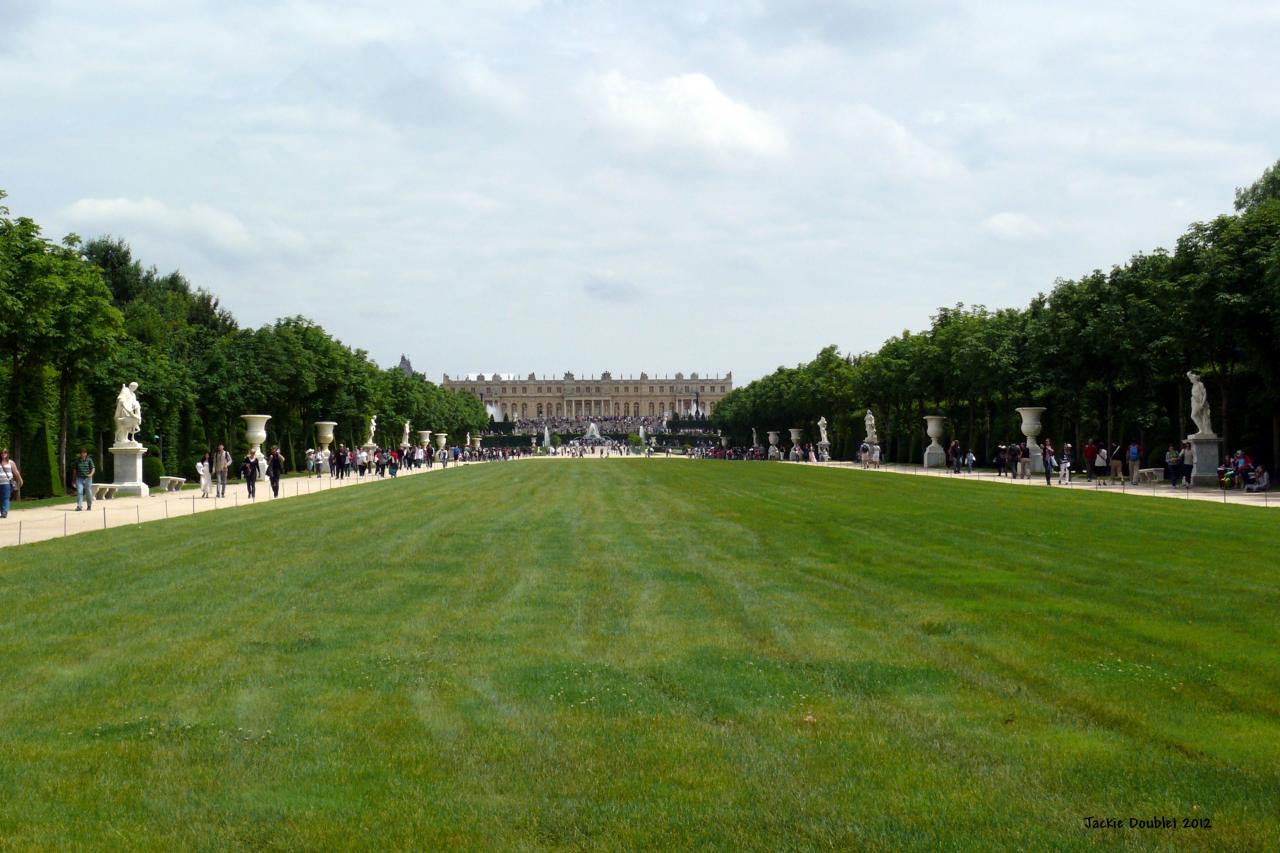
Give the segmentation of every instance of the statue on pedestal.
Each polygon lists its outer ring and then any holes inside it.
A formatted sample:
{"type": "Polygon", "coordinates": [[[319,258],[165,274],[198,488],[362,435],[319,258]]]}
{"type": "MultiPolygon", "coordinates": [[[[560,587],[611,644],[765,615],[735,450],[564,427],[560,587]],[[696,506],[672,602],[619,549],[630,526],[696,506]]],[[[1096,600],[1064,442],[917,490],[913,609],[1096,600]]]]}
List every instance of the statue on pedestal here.
{"type": "Polygon", "coordinates": [[[874,415],[868,407],[864,420],[866,431],[866,437],[865,441],[869,446],[878,443],[878,437],[876,432],[875,419],[874,415]]]}
{"type": "Polygon", "coordinates": [[[139,430],[142,419],[140,405],[135,393],[138,387],[138,382],[133,382],[123,385],[117,397],[115,416],[116,424],[115,445],[137,444],[133,435],[139,430]]]}
{"type": "Polygon", "coordinates": [[[825,416],[821,416],[817,422],[817,425],[820,431],[820,440],[819,444],[824,445],[830,444],[829,443],[827,432],[827,423],[825,416]]]}
{"type": "Polygon", "coordinates": [[[373,444],[373,440],[376,433],[377,423],[377,415],[375,414],[370,418],[368,438],[364,446],[369,446],[373,444]]]}
{"type": "Polygon", "coordinates": [[[1191,398],[1191,417],[1197,428],[1196,436],[1211,437],[1217,437],[1212,429],[1210,408],[1207,398],[1207,393],[1199,375],[1192,371],[1188,371],[1186,375],[1192,385],[1191,398]]]}
{"type": "Polygon", "coordinates": [[[410,421],[406,421],[404,425],[401,447],[409,447],[409,439],[411,423],[410,421]]]}

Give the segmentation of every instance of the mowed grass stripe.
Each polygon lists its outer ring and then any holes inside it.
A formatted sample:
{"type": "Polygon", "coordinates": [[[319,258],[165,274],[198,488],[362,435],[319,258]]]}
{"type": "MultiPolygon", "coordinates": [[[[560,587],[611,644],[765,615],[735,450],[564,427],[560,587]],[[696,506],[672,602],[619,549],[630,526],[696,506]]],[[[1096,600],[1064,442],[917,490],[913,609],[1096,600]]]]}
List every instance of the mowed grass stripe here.
{"type": "Polygon", "coordinates": [[[497,464],[12,549],[0,560],[0,714],[0,834],[16,846],[92,844],[116,837],[141,847],[440,846],[519,848],[597,846],[1089,849],[1100,844],[1255,849],[1277,846],[1280,713],[1275,571],[1258,559],[1272,536],[1264,514],[1236,508],[762,464],[594,460],[497,464]],[[1079,828],[1084,814],[1213,816],[1212,833],[1098,835],[1079,828]]]}

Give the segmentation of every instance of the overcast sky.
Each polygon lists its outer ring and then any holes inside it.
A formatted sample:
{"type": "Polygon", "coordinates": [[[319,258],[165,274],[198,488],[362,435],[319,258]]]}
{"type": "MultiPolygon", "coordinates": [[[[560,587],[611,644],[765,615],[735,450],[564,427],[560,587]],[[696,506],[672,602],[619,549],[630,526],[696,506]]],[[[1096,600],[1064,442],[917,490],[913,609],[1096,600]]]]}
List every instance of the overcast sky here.
{"type": "Polygon", "coordinates": [[[745,0],[738,2],[411,2],[363,12],[346,3],[146,2],[77,3],[0,0],[0,184],[14,213],[36,217],[50,234],[124,237],[140,259],[214,291],[246,326],[301,312],[388,366],[404,351],[424,373],[733,371],[739,382],[810,358],[825,344],[866,351],[904,328],[921,329],[939,304],[1021,305],[1053,283],[1173,242],[1188,223],[1231,210],[1232,193],[1280,157],[1280,3],[968,3],[745,0]]]}

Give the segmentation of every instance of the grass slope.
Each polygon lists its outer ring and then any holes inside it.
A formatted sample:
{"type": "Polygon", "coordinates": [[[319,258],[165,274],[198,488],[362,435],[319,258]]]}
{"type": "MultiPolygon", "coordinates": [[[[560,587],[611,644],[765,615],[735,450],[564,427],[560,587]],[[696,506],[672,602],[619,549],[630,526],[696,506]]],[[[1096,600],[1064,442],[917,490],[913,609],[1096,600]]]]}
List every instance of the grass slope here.
{"type": "Polygon", "coordinates": [[[503,463],[10,549],[0,555],[0,834],[11,846],[248,847],[603,847],[1088,849],[1093,847],[1280,849],[1280,595],[1270,549],[1272,516],[1239,508],[758,464],[639,461],[503,463]],[[1084,830],[1087,816],[1211,818],[1212,829],[1084,830]]]}

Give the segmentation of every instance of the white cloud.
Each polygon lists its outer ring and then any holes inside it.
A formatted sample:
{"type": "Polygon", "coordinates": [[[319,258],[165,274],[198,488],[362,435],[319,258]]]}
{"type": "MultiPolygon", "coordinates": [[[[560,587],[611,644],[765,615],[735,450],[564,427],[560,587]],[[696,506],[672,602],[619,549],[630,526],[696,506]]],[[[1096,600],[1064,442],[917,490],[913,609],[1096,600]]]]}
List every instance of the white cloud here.
{"type": "Polygon", "coordinates": [[[868,105],[861,104],[835,112],[833,117],[835,127],[854,149],[850,152],[855,160],[870,158],[902,177],[941,180],[952,180],[965,175],[965,168],[948,153],[924,142],[900,122],[868,105]]]}
{"type": "Polygon", "coordinates": [[[202,203],[174,206],[150,197],[136,199],[120,197],[105,199],[88,198],[75,201],[64,211],[68,220],[80,226],[86,226],[121,235],[145,234],[188,244],[199,251],[242,257],[301,252],[307,245],[305,238],[293,230],[268,224],[251,227],[233,214],[202,203]]]}
{"type": "Polygon", "coordinates": [[[982,228],[989,233],[1004,239],[1019,240],[1042,236],[1046,234],[1046,229],[1028,215],[1015,212],[1005,211],[987,217],[982,223],[982,228]]]}
{"type": "Polygon", "coordinates": [[[698,149],[716,156],[773,157],[786,153],[788,140],[780,124],[767,113],[731,99],[706,74],[694,73],[668,77],[655,84],[629,78],[616,69],[593,79],[587,88],[598,118],[606,125],[624,134],[642,147],[677,147],[698,149]]]}

